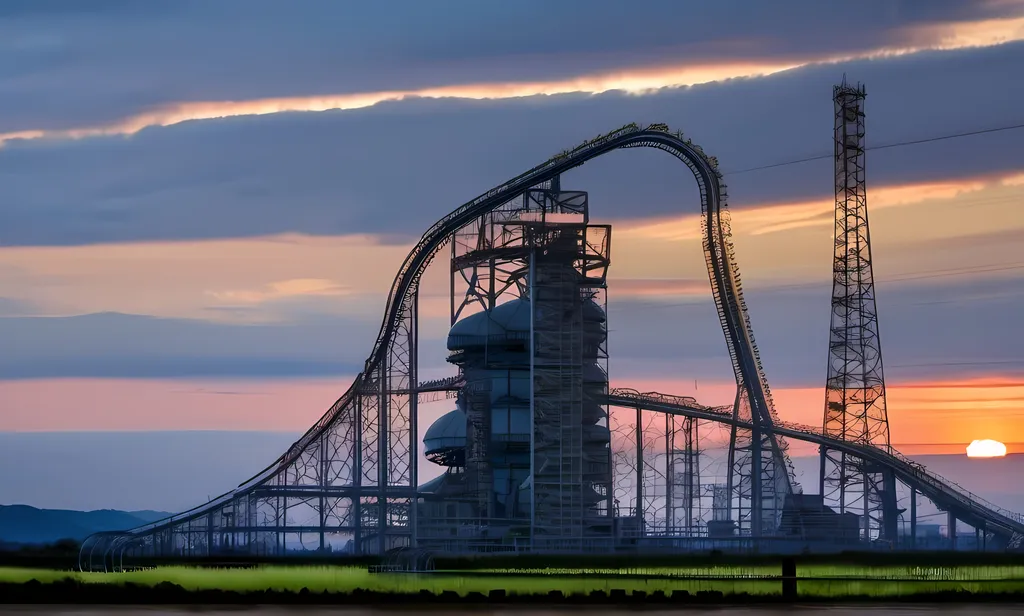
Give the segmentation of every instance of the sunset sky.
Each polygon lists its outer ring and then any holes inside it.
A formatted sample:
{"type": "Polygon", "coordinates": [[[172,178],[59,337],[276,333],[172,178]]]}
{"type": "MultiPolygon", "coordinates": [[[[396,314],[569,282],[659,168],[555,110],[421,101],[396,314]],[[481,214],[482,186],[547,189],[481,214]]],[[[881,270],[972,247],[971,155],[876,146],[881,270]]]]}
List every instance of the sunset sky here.
{"type": "MultiPolygon", "coordinates": [[[[170,445],[162,463],[146,462],[146,447],[132,453],[153,480],[181,481],[187,471],[151,470],[178,457],[209,466],[252,458],[268,462],[344,391],[370,351],[393,275],[421,232],[453,208],[567,147],[630,122],[670,124],[720,160],[729,190],[736,250],[755,333],[781,418],[820,426],[829,323],[833,201],[831,88],[844,77],[866,83],[868,147],[1024,125],[1024,0],[686,1],[526,0],[498,5],[470,0],[349,2],[4,0],[0,6],[0,359],[0,433],[0,445],[81,451],[34,472],[55,476],[84,463],[99,483],[111,451],[137,438],[170,445]],[[225,435],[212,453],[195,430],[225,435]]],[[[907,454],[960,453],[972,439],[997,439],[1024,453],[1024,441],[1024,127],[868,152],[868,196],[892,439],[907,454]]],[[[594,218],[614,225],[609,307],[612,385],[693,395],[708,405],[732,402],[731,370],[711,296],[700,243],[697,184],[677,161],[657,151],[629,151],[610,154],[562,177],[564,188],[589,191],[594,218]]],[[[448,307],[446,266],[440,258],[427,274],[421,301],[422,377],[451,375],[444,351],[448,307]]],[[[57,500],[19,485],[7,462],[0,466],[0,501],[101,507],[94,499],[57,500]]],[[[221,483],[221,492],[260,469],[250,466],[221,483]]],[[[434,403],[421,426],[450,408],[434,403]]]]}

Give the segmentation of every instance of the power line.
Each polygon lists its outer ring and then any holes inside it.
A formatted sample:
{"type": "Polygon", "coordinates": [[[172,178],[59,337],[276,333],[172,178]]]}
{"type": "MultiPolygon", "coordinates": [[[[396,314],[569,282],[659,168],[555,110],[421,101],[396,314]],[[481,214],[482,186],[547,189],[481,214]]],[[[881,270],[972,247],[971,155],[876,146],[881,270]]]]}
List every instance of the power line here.
{"type": "MultiPolygon", "coordinates": [[[[1024,123],[1012,125],[971,131],[914,140],[904,141],[865,148],[866,151],[880,150],[940,141],[957,138],[1005,131],[1024,128],[1024,123]]],[[[755,167],[724,173],[724,175],[730,176],[760,170],[773,168],[813,161],[833,158],[835,154],[825,154],[755,167]]]]}
{"type": "Polygon", "coordinates": [[[1018,264],[977,266],[965,268],[959,268],[948,270],[939,270],[935,273],[890,278],[877,281],[875,283],[886,283],[925,279],[932,278],[938,278],[968,274],[1007,271],[1024,269],[1024,263],[1016,263],[1018,264]]]}
{"type": "MultiPolygon", "coordinates": [[[[928,270],[916,272],[908,272],[890,277],[876,279],[874,282],[876,285],[935,278],[943,278],[970,274],[1008,271],[1024,269],[1024,262],[1010,262],[934,270],[928,270]]],[[[831,282],[830,278],[820,281],[797,283],[764,288],[751,287],[750,293],[772,293],[794,289],[818,287],[831,282]]]]}

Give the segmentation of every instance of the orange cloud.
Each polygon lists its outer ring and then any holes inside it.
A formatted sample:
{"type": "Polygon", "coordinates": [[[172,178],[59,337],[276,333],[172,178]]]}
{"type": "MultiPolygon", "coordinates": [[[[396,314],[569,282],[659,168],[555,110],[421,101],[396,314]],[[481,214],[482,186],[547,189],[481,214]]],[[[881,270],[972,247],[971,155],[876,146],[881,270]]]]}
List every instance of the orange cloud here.
{"type": "MultiPolygon", "coordinates": [[[[145,242],[54,247],[0,247],[0,285],[6,298],[36,307],[38,314],[54,316],[113,311],[162,317],[265,322],[290,318],[286,306],[270,300],[298,296],[320,299],[317,309],[374,321],[379,319],[392,278],[408,252],[409,245],[384,244],[371,235],[311,236],[291,234],[254,238],[145,242]],[[245,313],[212,309],[245,306],[245,313]]],[[[1024,228],[1024,209],[1008,207],[1024,198],[1023,186],[1004,186],[1005,179],[996,177],[869,189],[873,242],[879,250],[875,265],[877,278],[954,268],[975,268],[969,275],[980,277],[1008,276],[1018,272],[983,267],[995,263],[1020,263],[1024,258],[1019,241],[1012,234],[1000,239],[992,234],[1024,228]],[[961,215],[970,206],[971,216],[961,215]]],[[[765,287],[827,279],[831,272],[833,204],[828,200],[799,203],[785,203],[738,209],[732,213],[737,256],[746,284],[765,287]]],[[[616,222],[610,298],[703,295],[708,292],[698,216],[616,222]]],[[[446,328],[448,275],[442,258],[426,273],[420,307],[424,328],[446,328]]]]}
{"type": "Polygon", "coordinates": [[[207,293],[216,299],[227,303],[256,304],[268,301],[292,297],[307,296],[338,296],[350,294],[351,289],[344,285],[338,285],[330,280],[305,278],[280,281],[264,285],[263,289],[251,290],[211,291],[207,293]]]}
{"type": "Polygon", "coordinates": [[[615,298],[628,297],[652,297],[690,295],[708,296],[710,290],[710,282],[706,279],[659,279],[613,278],[609,280],[609,287],[613,290],[615,298]]]}
{"type": "MultiPolygon", "coordinates": [[[[1024,40],[1024,17],[1004,19],[994,19],[978,21],[943,24],[933,24],[910,28],[907,32],[913,49],[929,49],[946,50],[975,47],[984,47],[1024,40]]],[[[1019,1],[1011,4],[1020,5],[1019,1]]]]}
{"type": "MultiPolygon", "coordinates": [[[[789,205],[779,204],[760,207],[744,212],[741,230],[747,229],[751,235],[757,235],[816,225],[832,225],[834,221],[835,201],[829,200],[789,205]]],[[[983,180],[969,181],[929,183],[900,186],[885,186],[871,190],[868,196],[870,210],[918,204],[925,201],[954,199],[964,194],[982,190],[987,185],[983,180]]]]}
{"type": "Polygon", "coordinates": [[[280,381],[272,383],[258,382],[108,379],[48,379],[44,380],[0,381],[0,399],[4,400],[4,412],[0,418],[0,431],[120,431],[143,430],[236,430],[301,431],[313,424],[345,386],[335,380],[280,381]],[[83,404],[72,413],[67,406],[68,400],[79,400],[83,404]]]}
{"type": "Polygon", "coordinates": [[[65,130],[26,130],[0,134],[0,148],[7,141],[19,139],[74,139],[110,135],[132,135],[149,126],[167,126],[187,121],[286,112],[309,112],[365,108],[382,102],[418,98],[436,98],[499,99],[580,92],[596,94],[616,90],[637,94],[649,93],[662,88],[676,88],[732,79],[765,76],[805,66],[900,56],[924,51],[993,46],[1024,39],[1024,17],[915,26],[898,34],[905,40],[902,44],[867,50],[853,54],[782,59],[774,61],[749,61],[652,67],[639,67],[551,81],[446,85],[414,90],[397,90],[331,95],[285,97],[237,101],[205,101],[169,104],[104,126],[83,127],[65,130]]]}
{"type": "MultiPolygon", "coordinates": [[[[350,377],[324,379],[235,380],[59,379],[0,381],[0,398],[3,402],[3,411],[0,415],[0,432],[81,431],[160,431],[197,430],[276,431],[302,433],[317,421],[349,385],[350,377]],[[78,401],[70,406],[69,400],[78,401]]],[[[420,436],[435,419],[452,408],[453,400],[442,400],[421,405],[420,436]]]]}
{"type": "Polygon", "coordinates": [[[0,134],[0,144],[17,139],[75,139],[113,135],[132,135],[150,126],[168,126],[188,121],[291,112],[312,112],[366,108],[384,102],[420,98],[456,98],[482,100],[585,92],[594,94],[616,90],[640,95],[665,87],[680,87],[718,81],[731,78],[767,75],[798,67],[798,63],[766,64],[750,63],[653,68],[644,68],[571,78],[567,80],[508,83],[492,83],[453,85],[413,90],[397,90],[347,94],[274,98],[243,101],[208,101],[171,104],[104,126],[59,130],[30,130],[0,134]]]}
{"type": "MultiPolygon", "coordinates": [[[[971,268],[969,275],[979,277],[1004,277],[1018,274],[1006,268],[995,268],[991,265],[1019,263],[1024,259],[1019,234],[1024,231],[1024,210],[1012,206],[1024,199],[1024,186],[1005,186],[1002,179],[1013,174],[983,176],[964,180],[868,188],[868,206],[871,213],[872,239],[876,251],[875,274],[880,282],[895,277],[943,270],[971,268]]],[[[761,287],[824,282],[830,277],[833,246],[834,202],[829,198],[811,201],[738,207],[732,210],[732,228],[738,262],[747,285],[761,287]]],[[[615,261],[613,276],[625,278],[676,278],[701,279],[706,275],[698,214],[684,216],[621,221],[615,224],[615,261]]]]}
{"type": "Polygon", "coordinates": [[[292,234],[259,238],[146,242],[56,247],[0,247],[0,284],[6,296],[17,297],[38,307],[43,314],[54,316],[113,311],[162,317],[238,320],[238,315],[208,308],[239,306],[254,308],[246,318],[257,318],[256,312],[263,313],[259,321],[279,318],[270,300],[292,297],[316,297],[325,299],[324,308],[351,315],[378,318],[392,278],[409,250],[407,246],[382,244],[370,236],[313,237],[292,234]]]}
{"type": "Polygon", "coordinates": [[[1002,180],[1002,184],[1006,186],[1020,186],[1024,185],[1024,174],[1020,174],[1007,177],[1002,180]]]}
{"type": "MultiPolygon", "coordinates": [[[[793,203],[775,203],[746,208],[732,217],[732,229],[735,234],[761,235],[813,226],[831,226],[834,222],[835,203],[832,199],[793,203]]],[[[984,179],[961,181],[926,183],[896,186],[884,186],[870,190],[868,194],[868,206],[872,212],[879,209],[919,204],[926,201],[953,199],[962,195],[983,190],[988,184],[984,179]]],[[[664,219],[632,225],[618,231],[619,235],[635,236],[679,241],[700,239],[699,215],[690,215],[682,218],[664,219]]]]}

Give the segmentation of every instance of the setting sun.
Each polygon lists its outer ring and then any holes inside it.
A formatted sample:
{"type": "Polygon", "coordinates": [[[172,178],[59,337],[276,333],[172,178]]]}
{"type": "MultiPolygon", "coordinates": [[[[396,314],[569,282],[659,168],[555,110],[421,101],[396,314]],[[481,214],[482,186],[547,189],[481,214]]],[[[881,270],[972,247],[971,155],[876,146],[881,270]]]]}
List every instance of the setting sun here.
{"type": "Polygon", "coordinates": [[[974,440],[966,449],[967,456],[973,458],[985,458],[1002,457],[1006,455],[1007,449],[1005,445],[998,441],[987,439],[982,440],[974,440]]]}

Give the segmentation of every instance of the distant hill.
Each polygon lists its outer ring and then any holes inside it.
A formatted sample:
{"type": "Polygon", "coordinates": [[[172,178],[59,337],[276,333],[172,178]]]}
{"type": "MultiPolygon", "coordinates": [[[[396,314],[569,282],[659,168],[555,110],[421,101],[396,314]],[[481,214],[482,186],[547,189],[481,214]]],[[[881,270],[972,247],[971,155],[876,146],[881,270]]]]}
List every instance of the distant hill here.
{"type": "Polygon", "coordinates": [[[81,540],[95,532],[130,529],[166,517],[171,514],[153,511],[143,511],[127,512],[115,510],[81,511],[40,509],[24,505],[0,506],[0,542],[5,543],[32,544],[43,544],[50,543],[63,539],[81,540]]]}

